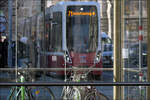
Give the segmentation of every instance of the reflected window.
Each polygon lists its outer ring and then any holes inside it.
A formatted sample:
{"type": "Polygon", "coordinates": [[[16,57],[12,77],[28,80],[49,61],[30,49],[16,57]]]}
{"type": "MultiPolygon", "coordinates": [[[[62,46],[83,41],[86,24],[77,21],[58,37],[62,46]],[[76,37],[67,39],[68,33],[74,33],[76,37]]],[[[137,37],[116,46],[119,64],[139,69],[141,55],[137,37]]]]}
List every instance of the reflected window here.
{"type": "Polygon", "coordinates": [[[62,51],[62,13],[60,12],[54,12],[53,15],[53,19],[54,20],[50,21],[50,24],[46,26],[53,29],[50,30],[50,28],[48,34],[49,42],[49,51],[55,52],[59,52],[62,51]]]}

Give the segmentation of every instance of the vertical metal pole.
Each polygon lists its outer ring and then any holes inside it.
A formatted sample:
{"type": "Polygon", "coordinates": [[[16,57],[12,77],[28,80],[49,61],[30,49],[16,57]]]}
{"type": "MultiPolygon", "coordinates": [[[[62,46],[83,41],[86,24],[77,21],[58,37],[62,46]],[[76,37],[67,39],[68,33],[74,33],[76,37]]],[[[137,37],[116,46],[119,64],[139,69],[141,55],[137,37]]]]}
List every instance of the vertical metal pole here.
{"type": "MultiPolygon", "coordinates": [[[[43,1],[42,7],[44,19],[44,37],[46,33],[46,31],[45,18],[45,0],[41,0],[43,1]]],[[[46,60],[46,65],[44,66],[47,66],[48,62],[46,58],[48,57],[46,55],[45,62],[46,60]]],[[[44,78],[46,82],[46,72],[44,72],[44,78]]],[[[46,48],[46,45],[44,45],[44,48],[46,48]]]]}
{"type": "Polygon", "coordinates": [[[139,71],[141,71],[142,65],[142,42],[143,38],[142,31],[142,2],[143,1],[139,0],[139,71]]]}
{"type": "MultiPolygon", "coordinates": [[[[147,25],[147,45],[148,47],[147,58],[148,72],[147,71],[148,75],[147,73],[148,82],[150,82],[150,44],[149,46],[150,42],[150,0],[147,0],[147,20],[148,18],[147,25]]],[[[150,86],[148,86],[147,93],[147,100],[150,100],[150,94],[149,96],[150,92],[150,86]]]]}
{"type": "MultiPolygon", "coordinates": [[[[121,42],[121,46],[122,48],[125,48],[125,43],[124,43],[125,38],[124,38],[124,34],[125,34],[125,18],[124,18],[124,15],[125,15],[125,9],[124,8],[125,8],[125,0],[123,0],[121,1],[121,40],[122,42],[121,42]]],[[[125,65],[124,63],[125,63],[125,60],[124,57],[121,58],[121,71],[123,71],[121,72],[121,81],[124,82],[124,70],[123,69],[125,66],[124,65],[125,65]]],[[[124,94],[124,87],[123,86],[121,87],[121,100],[124,100],[124,96],[125,94],[124,94]]],[[[121,49],[121,48],[120,49],[121,49]]],[[[121,50],[122,51],[122,50],[121,50]]],[[[124,52],[123,52],[124,53],[124,52]]]]}
{"type": "MultiPolygon", "coordinates": [[[[139,0],[139,39],[138,37],[139,41],[139,72],[141,72],[142,64],[142,60],[143,62],[142,57],[142,42],[143,38],[142,31],[142,2],[143,1],[139,0]]],[[[142,76],[139,76],[139,82],[142,82],[142,76]]],[[[141,95],[141,91],[142,93],[141,88],[141,86],[139,86],[140,91],[139,89],[140,97],[141,95]]]]}
{"type": "Polygon", "coordinates": [[[16,2],[16,10],[15,15],[16,15],[15,19],[16,17],[15,22],[16,23],[15,26],[16,24],[15,29],[15,41],[16,39],[15,44],[16,44],[15,53],[15,60],[16,74],[16,81],[17,83],[18,75],[17,77],[18,73],[18,64],[17,61],[18,63],[17,52],[18,47],[16,46],[18,46],[17,41],[17,34],[18,36],[17,32],[18,34],[17,26],[18,28],[18,23],[17,18],[18,20],[17,15],[18,17],[17,13],[18,9],[17,11],[18,6],[17,8],[18,5],[17,4],[18,0],[16,0],[15,4],[16,2]]]}
{"type": "MultiPolygon", "coordinates": [[[[114,29],[114,33],[113,31],[114,35],[114,66],[113,64],[114,68],[114,82],[121,82],[121,0],[114,0],[114,25],[113,23],[114,29]]],[[[116,100],[121,100],[121,87],[119,86],[114,86],[113,91],[114,91],[113,94],[114,92],[113,97],[114,95],[113,99],[116,100]]]]}
{"type": "MultiPolygon", "coordinates": [[[[16,76],[16,82],[18,82],[18,68],[17,63],[18,65],[17,61],[18,63],[17,52],[17,45],[18,47],[17,40],[17,23],[18,25],[17,18],[17,7],[18,5],[17,4],[18,0],[16,0],[15,5],[16,5],[15,8],[16,8],[15,11],[15,16],[16,14],[15,19],[15,41],[16,39],[15,44],[15,62],[16,72],[15,70],[16,74],[15,72],[16,76]]],[[[18,87],[16,85],[16,91],[15,91],[17,94],[17,89],[18,87]]],[[[24,88],[25,87],[21,87],[23,91],[24,88]]],[[[21,92],[22,96],[23,96],[23,94],[25,93],[21,92]]],[[[16,100],[18,100],[17,97],[16,100]]]]}
{"type": "Polygon", "coordinates": [[[12,67],[12,0],[8,0],[8,7],[9,13],[8,11],[9,19],[9,26],[8,27],[9,31],[8,44],[8,67],[12,67]]]}

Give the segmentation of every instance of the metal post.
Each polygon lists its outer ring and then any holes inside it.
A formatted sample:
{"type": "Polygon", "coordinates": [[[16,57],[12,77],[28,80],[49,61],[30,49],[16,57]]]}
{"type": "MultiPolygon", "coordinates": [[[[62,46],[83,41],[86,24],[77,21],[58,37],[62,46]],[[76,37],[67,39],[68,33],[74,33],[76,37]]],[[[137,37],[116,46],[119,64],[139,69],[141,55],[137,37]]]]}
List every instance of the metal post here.
{"type": "MultiPolygon", "coordinates": [[[[121,47],[124,48],[125,48],[125,42],[124,44],[125,36],[124,38],[125,32],[125,17],[124,19],[125,12],[125,8],[124,10],[125,6],[125,0],[122,0],[121,3],[121,39],[122,43],[121,41],[121,47]]],[[[124,82],[124,74],[125,70],[123,70],[125,67],[125,60],[123,56],[122,55],[121,62],[121,82],[124,82]]],[[[122,86],[121,89],[121,100],[124,100],[124,95],[125,97],[124,90],[124,86],[122,86]]],[[[122,50],[121,49],[122,53],[126,53],[122,50]]]]}
{"type": "Polygon", "coordinates": [[[18,17],[17,15],[18,13],[17,14],[18,9],[17,11],[18,7],[18,3],[17,5],[18,0],[16,0],[15,4],[16,2],[15,6],[16,4],[16,9],[15,16],[16,14],[15,19],[16,17],[15,22],[16,23],[15,26],[16,24],[15,29],[15,41],[16,39],[15,44],[16,44],[15,47],[16,45],[15,50],[15,61],[16,75],[16,81],[17,83],[18,75],[17,77],[18,73],[18,64],[17,61],[18,63],[18,58],[16,57],[18,57],[17,53],[18,49],[17,51],[18,47],[16,46],[18,46],[17,42],[18,38],[17,40],[18,32],[17,28],[18,26],[18,19],[17,21],[18,17]]]}
{"type": "MultiPolygon", "coordinates": [[[[114,66],[113,64],[114,68],[114,82],[121,82],[121,0],[114,0],[114,26],[113,24],[114,28],[114,33],[113,31],[114,35],[114,66]]],[[[113,92],[114,90],[113,95],[114,96],[113,99],[116,100],[121,100],[121,87],[119,86],[114,86],[113,92]]]]}
{"type": "MultiPolygon", "coordinates": [[[[149,7],[150,3],[150,0],[147,0],[147,20],[148,18],[147,25],[147,47],[148,45],[147,59],[148,70],[147,74],[148,73],[147,75],[148,79],[147,77],[149,83],[150,81],[150,44],[149,46],[150,42],[150,5],[149,7]]],[[[150,92],[150,86],[148,86],[147,93],[147,100],[150,100],[150,94],[149,96],[150,92]]]]}
{"type": "Polygon", "coordinates": [[[143,1],[139,0],[139,69],[141,72],[142,64],[142,42],[143,38],[142,31],[142,2],[143,1]]]}
{"type": "Polygon", "coordinates": [[[9,25],[8,30],[9,28],[9,32],[8,37],[9,35],[8,40],[8,44],[9,42],[8,47],[8,67],[12,67],[12,0],[8,0],[8,7],[9,13],[8,11],[9,19],[9,25]]]}
{"type": "MultiPolygon", "coordinates": [[[[143,38],[142,31],[142,2],[143,1],[139,0],[139,72],[141,72],[142,64],[142,60],[143,62],[142,57],[142,42],[143,38]]],[[[141,97],[141,95],[142,91],[141,86],[139,86],[140,90],[139,92],[141,97]]],[[[141,83],[142,79],[142,76],[139,76],[139,80],[141,83]]]]}

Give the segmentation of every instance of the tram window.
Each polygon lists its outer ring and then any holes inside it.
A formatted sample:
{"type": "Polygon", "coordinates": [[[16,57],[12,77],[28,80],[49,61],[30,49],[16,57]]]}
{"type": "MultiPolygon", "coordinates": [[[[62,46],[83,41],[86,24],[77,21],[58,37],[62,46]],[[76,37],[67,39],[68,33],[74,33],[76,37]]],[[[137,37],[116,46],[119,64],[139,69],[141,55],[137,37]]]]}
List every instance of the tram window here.
{"type": "Polygon", "coordinates": [[[95,6],[68,6],[67,11],[67,15],[66,19],[67,19],[66,25],[66,29],[67,33],[66,32],[67,42],[67,46],[69,50],[77,52],[91,52],[96,51],[98,44],[98,26],[98,21],[97,10],[95,6]],[[82,8],[82,12],[81,10],[82,8]],[[79,49],[80,48],[82,49],[79,49]]]}
{"type": "Polygon", "coordinates": [[[51,32],[48,33],[50,33],[49,37],[50,35],[49,40],[50,38],[49,42],[50,40],[49,50],[55,52],[60,52],[62,49],[61,50],[62,46],[62,13],[60,12],[54,12],[53,15],[53,20],[49,23],[51,23],[52,32],[50,29],[51,32]],[[57,23],[58,24],[53,24],[53,23],[57,23]]]}
{"type": "Polygon", "coordinates": [[[50,14],[47,14],[45,17],[45,21],[46,27],[45,25],[46,29],[46,35],[45,33],[46,37],[45,35],[46,39],[45,38],[46,44],[45,42],[46,46],[46,51],[48,51],[49,50],[49,46],[50,42],[51,38],[50,40],[51,36],[50,37],[51,33],[51,26],[49,18],[50,20],[49,16],[50,18],[50,14]]]}
{"type": "MultiPolygon", "coordinates": [[[[44,30],[44,21],[43,14],[42,12],[39,16],[38,23],[38,28],[39,26],[38,30],[39,28],[39,33],[38,33],[40,37],[41,42],[40,40],[41,44],[40,42],[41,46],[41,50],[44,51],[45,50],[44,39],[45,41],[44,36],[44,32],[43,34],[44,30]]],[[[39,38],[39,37],[38,36],[38,38],[39,38]]]]}

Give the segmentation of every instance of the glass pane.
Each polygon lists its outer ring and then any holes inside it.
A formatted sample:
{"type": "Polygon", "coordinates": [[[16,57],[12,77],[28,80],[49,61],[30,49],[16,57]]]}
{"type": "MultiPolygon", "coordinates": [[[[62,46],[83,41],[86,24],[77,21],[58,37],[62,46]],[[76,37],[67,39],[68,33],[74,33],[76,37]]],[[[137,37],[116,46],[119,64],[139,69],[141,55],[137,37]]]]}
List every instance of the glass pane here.
{"type": "MultiPolygon", "coordinates": [[[[62,82],[68,83],[73,82],[78,83],[82,82],[97,83],[108,83],[112,82],[116,79],[114,71],[114,38],[114,16],[114,1],[118,1],[121,3],[120,20],[118,30],[121,30],[120,35],[121,41],[117,41],[121,46],[120,51],[118,48],[117,54],[120,53],[122,58],[117,59],[121,66],[117,66],[117,69],[121,68],[121,75],[119,75],[122,82],[132,82],[136,83],[143,82],[147,82],[147,61],[148,52],[147,35],[147,5],[146,0],[121,0],[50,0],[7,0],[12,1],[12,16],[10,16],[8,1],[7,3],[6,0],[1,0],[0,5],[0,68],[0,78],[1,82],[21,82],[19,83],[28,82],[43,82],[47,83],[56,82],[56,84],[62,82]],[[10,25],[10,17],[12,18],[12,28],[10,25]],[[140,12],[140,3],[141,5],[142,10],[140,12]]],[[[98,94],[106,100],[113,100],[114,94],[114,86],[92,86],[42,86],[12,87],[0,86],[0,100],[5,100],[9,98],[11,93],[13,93],[14,98],[24,98],[27,100],[33,98],[37,100],[57,100],[61,99],[66,100],[76,100],[89,99],[100,100],[98,94]],[[21,97],[21,91],[25,95],[24,97],[21,97]],[[19,95],[15,97],[16,93],[19,95]],[[92,96],[96,94],[97,96],[92,96]],[[13,90],[17,90],[17,92],[13,90]]],[[[123,86],[121,92],[123,100],[146,100],[148,95],[147,90],[146,92],[148,86],[123,86]]]]}
{"type": "MultiPolygon", "coordinates": [[[[147,82],[147,26],[146,1],[144,0],[142,0],[139,6],[139,1],[134,1],[126,0],[125,3],[125,19],[124,17],[125,26],[123,44],[124,47],[122,51],[123,57],[123,61],[124,61],[122,66],[124,66],[124,81],[127,82],[147,82]],[[143,35],[142,40],[138,37],[141,35],[143,35]],[[142,11],[138,10],[140,9],[140,5],[141,5],[142,11]],[[141,48],[141,53],[140,51],[141,48]],[[139,56],[140,55],[142,56],[139,56]]],[[[125,87],[125,97],[128,97],[129,99],[138,100],[144,99],[146,100],[147,94],[147,87],[143,86],[132,86],[130,87],[125,87]],[[138,99],[137,97],[138,95],[138,99]]]]}

